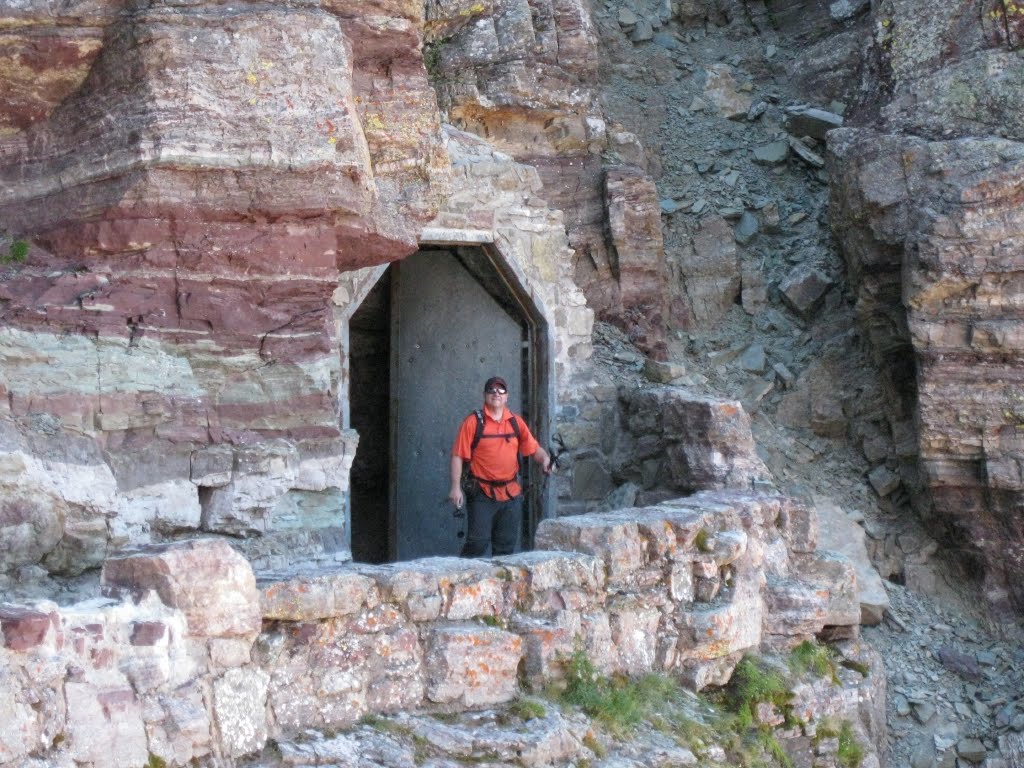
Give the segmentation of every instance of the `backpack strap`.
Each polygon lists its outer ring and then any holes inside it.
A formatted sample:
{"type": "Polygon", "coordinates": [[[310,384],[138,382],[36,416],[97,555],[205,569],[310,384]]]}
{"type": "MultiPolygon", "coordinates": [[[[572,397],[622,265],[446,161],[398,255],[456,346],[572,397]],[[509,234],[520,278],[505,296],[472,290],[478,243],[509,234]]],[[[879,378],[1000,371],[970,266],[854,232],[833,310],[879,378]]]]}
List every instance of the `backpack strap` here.
{"type": "Polygon", "coordinates": [[[481,409],[478,409],[472,412],[476,418],[476,429],[474,437],[471,444],[471,454],[476,448],[482,437],[484,429],[484,417],[481,409]]]}
{"type": "MultiPolygon", "coordinates": [[[[472,411],[476,418],[476,430],[471,445],[471,454],[475,450],[483,436],[484,428],[484,415],[481,409],[472,411]]],[[[510,414],[510,419],[513,434],[517,442],[517,448],[521,441],[521,432],[518,420],[514,415],[510,414]]],[[[488,437],[498,438],[503,437],[507,438],[511,436],[507,434],[488,435],[488,437]]]]}

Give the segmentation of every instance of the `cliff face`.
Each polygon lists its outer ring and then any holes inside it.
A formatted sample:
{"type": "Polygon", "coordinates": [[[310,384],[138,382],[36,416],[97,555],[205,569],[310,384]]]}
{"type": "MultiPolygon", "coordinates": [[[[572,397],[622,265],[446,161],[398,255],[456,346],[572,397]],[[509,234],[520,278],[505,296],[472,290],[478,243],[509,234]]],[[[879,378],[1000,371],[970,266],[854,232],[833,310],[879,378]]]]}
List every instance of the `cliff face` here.
{"type": "Polygon", "coordinates": [[[995,604],[1024,605],[1024,532],[1022,528],[1021,359],[1020,314],[1024,219],[1024,143],[1020,116],[1024,102],[1021,16],[1009,6],[983,2],[940,8],[898,1],[882,3],[873,15],[877,64],[871,84],[877,101],[861,111],[863,127],[838,129],[829,135],[833,225],[843,248],[858,297],[858,309],[876,351],[901,399],[893,404],[905,414],[916,414],[921,463],[909,462],[902,469],[910,485],[924,491],[917,506],[947,543],[969,556],[976,571],[983,574],[988,598],[995,604]]]}
{"type": "Polygon", "coordinates": [[[597,36],[587,2],[580,0],[495,0],[474,4],[459,0],[438,0],[427,4],[426,58],[441,106],[455,125],[483,137],[500,150],[538,169],[548,202],[565,213],[571,247],[574,278],[597,315],[623,328],[640,348],[660,359],[666,355],[666,327],[671,297],[654,186],[644,170],[644,151],[634,135],[607,121],[597,95],[599,60],[597,36]],[[637,207],[652,219],[646,223],[623,220],[637,207]]]}
{"type": "Polygon", "coordinates": [[[12,532],[27,519],[44,528],[49,569],[71,573],[97,563],[108,544],[145,538],[150,529],[244,532],[260,525],[231,508],[269,509],[287,489],[315,495],[336,509],[356,440],[340,429],[337,392],[341,369],[332,299],[340,271],[401,258],[416,249],[420,229],[435,215],[450,169],[419,49],[423,19],[420,3],[375,4],[355,14],[332,6],[192,5],[69,3],[57,12],[42,2],[6,9],[4,131],[0,148],[0,216],[11,237],[33,243],[26,262],[5,264],[0,283],[4,447],[20,472],[4,475],[12,532]]]}

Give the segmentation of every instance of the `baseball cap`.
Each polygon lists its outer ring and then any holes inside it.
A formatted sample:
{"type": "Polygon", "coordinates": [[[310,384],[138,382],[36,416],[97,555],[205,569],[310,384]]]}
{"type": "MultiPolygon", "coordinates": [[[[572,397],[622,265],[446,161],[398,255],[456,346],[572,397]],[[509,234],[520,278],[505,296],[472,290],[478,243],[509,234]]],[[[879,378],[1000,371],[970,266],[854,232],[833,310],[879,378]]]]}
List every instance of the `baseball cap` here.
{"type": "Polygon", "coordinates": [[[509,390],[504,379],[500,377],[495,376],[490,378],[484,383],[484,392],[493,388],[499,388],[509,390]]]}

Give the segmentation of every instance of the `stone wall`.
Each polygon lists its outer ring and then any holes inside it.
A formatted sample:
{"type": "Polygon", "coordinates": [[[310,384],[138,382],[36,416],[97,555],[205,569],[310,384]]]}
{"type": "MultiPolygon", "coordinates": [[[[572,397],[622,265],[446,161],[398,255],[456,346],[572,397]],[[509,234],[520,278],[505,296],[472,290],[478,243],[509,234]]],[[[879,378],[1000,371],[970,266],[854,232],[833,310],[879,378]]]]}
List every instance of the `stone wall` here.
{"type": "MultiPolygon", "coordinates": [[[[744,651],[787,648],[815,635],[856,638],[860,613],[852,565],[840,556],[816,550],[815,510],[785,497],[716,491],[625,513],[544,521],[537,535],[542,550],[487,561],[428,559],[386,566],[351,565],[255,575],[246,561],[219,539],[152,547],[107,560],[102,573],[106,596],[62,608],[48,601],[0,608],[4,730],[0,734],[0,764],[14,766],[41,759],[47,764],[135,768],[156,755],[170,765],[220,765],[308,729],[344,729],[371,712],[444,711],[500,704],[560,677],[565,656],[582,649],[603,672],[637,674],[654,670],[680,676],[696,689],[725,682],[744,651]]],[[[841,686],[834,693],[802,694],[808,720],[833,714],[856,721],[865,742],[880,743],[884,679],[876,670],[863,677],[843,669],[841,686]]]]}

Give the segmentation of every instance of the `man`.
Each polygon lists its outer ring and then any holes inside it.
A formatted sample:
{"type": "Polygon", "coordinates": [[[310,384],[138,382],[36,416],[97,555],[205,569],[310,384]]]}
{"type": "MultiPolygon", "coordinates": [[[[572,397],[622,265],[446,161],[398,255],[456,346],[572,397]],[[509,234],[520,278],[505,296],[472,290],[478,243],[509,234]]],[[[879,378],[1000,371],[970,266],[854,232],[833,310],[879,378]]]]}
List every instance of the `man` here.
{"type": "Polygon", "coordinates": [[[467,502],[468,516],[468,533],[461,557],[479,557],[485,555],[489,544],[495,556],[513,553],[518,543],[522,513],[522,488],[518,482],[519,455],[529,456],[549,475],[552,469],[548,453],[541,447],[521,418],[506,408],[508,393],[506,382],[501,377],[490,377],[484,385],[484,408],[468,415],[461,425],[453,445],[450,466],[450,501],[458,509],[467,502]],[[464,462],[469,462],[469,473],[472,486],[464,498],[461,481],[464,462]]]}

